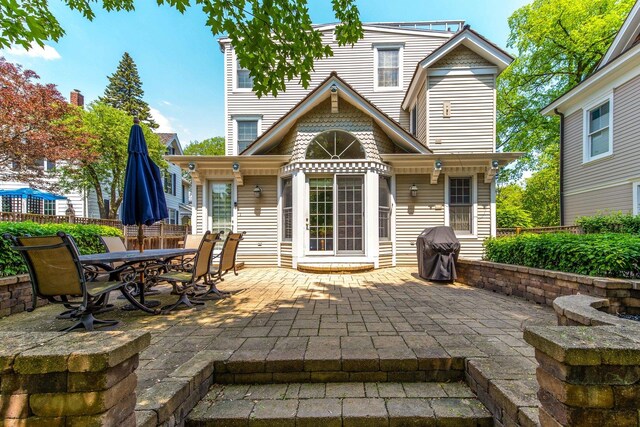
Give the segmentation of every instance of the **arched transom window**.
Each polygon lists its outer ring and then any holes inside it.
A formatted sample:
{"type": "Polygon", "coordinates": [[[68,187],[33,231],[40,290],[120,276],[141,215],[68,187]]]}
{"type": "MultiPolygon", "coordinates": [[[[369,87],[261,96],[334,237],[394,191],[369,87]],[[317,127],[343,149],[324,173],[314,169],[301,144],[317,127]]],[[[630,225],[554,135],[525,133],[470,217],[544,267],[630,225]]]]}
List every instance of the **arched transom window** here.
{"type": "Polygon", "coordinates": [[[358,139],[347,132],[336,130],[321,133],[312,140],[308,147],[306,154],[306,159],[365,159],[366,155],[364,149],[358,139]]]}

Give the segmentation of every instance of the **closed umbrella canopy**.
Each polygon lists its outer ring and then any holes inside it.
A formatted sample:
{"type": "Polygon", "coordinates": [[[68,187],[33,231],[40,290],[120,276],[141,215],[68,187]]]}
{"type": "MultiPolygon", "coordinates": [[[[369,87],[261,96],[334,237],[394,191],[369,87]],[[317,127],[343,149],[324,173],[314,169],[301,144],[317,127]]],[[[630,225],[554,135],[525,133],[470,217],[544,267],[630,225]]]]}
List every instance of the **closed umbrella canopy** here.
{"type": "Polygon", "coordinates": [[[151,225],[158,221],[168,218],[168,213],[160,169],[149,157],[147,146],[142,130],[136,118],[130,132],[128,147],[128,161],[125,175],[124,194],[122,208],[122,224],[127,225],[138,225],[140,249],[142,250],[142,225],[151,225]]]}
{"type": "Polygon", "coordinates": [[[21,189],[5,190],[0,190],[0,197],[16,197],[25,198],[29,197],[52,201],[66,199],[66,197],[30,188],[19,188],[21,189]]]}

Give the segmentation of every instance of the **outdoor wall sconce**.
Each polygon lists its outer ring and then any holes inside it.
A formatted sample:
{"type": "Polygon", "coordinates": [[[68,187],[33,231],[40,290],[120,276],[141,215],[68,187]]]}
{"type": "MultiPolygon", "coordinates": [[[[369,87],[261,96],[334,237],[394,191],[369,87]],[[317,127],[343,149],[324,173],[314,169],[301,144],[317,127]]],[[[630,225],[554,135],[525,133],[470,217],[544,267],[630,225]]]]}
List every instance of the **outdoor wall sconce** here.
{"type": "Polygon", "coordinates": [[[239,172],[240,168],[240,165],[236,162],[232,164],[232,168],[233,172],[239,172]]]}
{"type": "Polygon", "coordinates": [[[260,186],[258,185],[257,184],[253,190],[253,193],[255,198],[260,198],[262,193],[262,190],[260,186]]]}
{"type": "Polygon", "coordinates": [[[191,161],[188,165],[189,172],[190,171],[195,171],[196,169],[196,164],[192,162],[191,161]]]}
{"type": "Polygon", "coordinates": [[[417,197],[418,193],[418,188],[416,184],[412,184],[410,187],[410,193],[411,197],[417,197]]]}
{"type": "Polygon", "coordinates": [[[434,164],[434,166],[436,170],[440,170],[442,169],[442,165],[443,165],[441,160],[436,160],[434,164]]]}
{"type": "Polygon", "coordinates": [[[495,160],[493,160],[492,163],[492,168],[494,169],[498,169],[499,165],[499,161],[495,160]]]}

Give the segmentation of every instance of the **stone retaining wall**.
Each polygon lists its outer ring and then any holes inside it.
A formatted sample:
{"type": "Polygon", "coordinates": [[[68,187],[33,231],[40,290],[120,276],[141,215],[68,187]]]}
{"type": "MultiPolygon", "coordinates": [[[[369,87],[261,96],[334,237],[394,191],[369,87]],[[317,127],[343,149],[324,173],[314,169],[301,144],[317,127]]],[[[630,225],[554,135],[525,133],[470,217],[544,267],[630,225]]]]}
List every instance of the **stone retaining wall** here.
{"type": "MultiPolygon", "coordinates": [[[[32,289],[28,274],[14,276],[0,277],[0,318],[24,311],[32,306],[32,289]]],[[[37,306],[39,307],[48,303],[45,299],[39,299],[37,306]]]]}
{"type": "Polygon", "coordinates": [[[0,425],[69,426],[136,426],[135,410],[137,377],[135,371],[138,365],[139,353],[150,344],[150,334],[146,332],[113,332],[105,332],[64,334],[55,332],[0,332],[0,425]]]}
{"type": "Polygon", "coordinates": [[[567,295],[580,294],[609,299],[607,311],[611,313],[625,312],[633,314],[640,313],[640,281],[594,277],[492,262],[486,261],[470,260],[461,258],[456,265],[458,276],[457,281],[470,286],[482,288],[509,295],[518,296],[537,303],[553,306],[553,302],[556,298],[567,295]]]}

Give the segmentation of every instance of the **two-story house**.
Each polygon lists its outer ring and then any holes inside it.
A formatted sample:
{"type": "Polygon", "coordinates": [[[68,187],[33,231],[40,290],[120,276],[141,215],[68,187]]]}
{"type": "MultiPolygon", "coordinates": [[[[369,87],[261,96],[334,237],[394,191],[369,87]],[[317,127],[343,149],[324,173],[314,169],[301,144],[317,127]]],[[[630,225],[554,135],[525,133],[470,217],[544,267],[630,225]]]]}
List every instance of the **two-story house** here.
{"type": "Polygon", "coordinates": [[[229,229],[247,232],[237,257],[248,265],[275,265],[301,268],[309,264],[343,263],[375,267],[416,264],[416,238],[425,227],[448,225],[454,228],[462,244],[462,256],[480,259],[483,239],[495,234],[495,173],[520,154],[496,152],[496,77],[512,62],[510,55],[462,23],[450,24],[422,22],[404,23],[364,24],[364,37],[353,46],[338,46],[333,37],[335,25],[318,26],[325,43],[331,44],[335,56],[317,61],[308,90],[293,82],[278,96],[255,97],[249,71],[239,67],[230,39],[219,40],[225,61],[226,157],[170,156],[168,160],[190,170],[193,178],[193,233],[229,229]]]}
{"type": "MultiPolygon", "coordinates": [[[[167,170],[163,172],[164,191],[169,215],[167,222],[171,224],[182,224],[188,221],[191,216],[190,193],[190,183],[183,177],[181,167],[169,162],[167,170]]],[[[159,137],[162,143],[167,147],[166,154],[171,156],[184,154],[177,133],[156,133],[159,137]]]]}
{"type": "Polygon", "coordinates": [[[543,109],[542,113],[548,115],[558,114],[561,119],[560,168],[560,200],[562,225],[572,225],[577,217],[594,215],[599,213],[618,212],[640,214],[640,14],[640,2],[636,2],[613,42],[593,73],[579,84],[543,109]]]}

